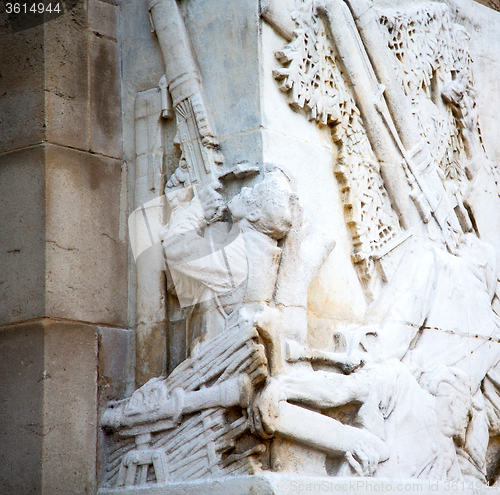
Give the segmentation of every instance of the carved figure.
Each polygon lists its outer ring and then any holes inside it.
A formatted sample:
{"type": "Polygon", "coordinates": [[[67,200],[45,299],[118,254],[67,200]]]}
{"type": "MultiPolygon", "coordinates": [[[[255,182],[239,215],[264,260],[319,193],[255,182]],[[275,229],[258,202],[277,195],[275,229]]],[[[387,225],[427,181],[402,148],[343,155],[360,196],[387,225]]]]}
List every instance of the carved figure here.
{"type": "MultiPolygon", "coordinates": [[[[328,125],[341,154],[336,174],[345,194],[343,199],[354,245],[353,262],[357,264],[367,297],[374,300],[367,313],[366,325],[354,332],[344,332],[350,352],[343,356],[288,343],[288,360],[298,365],[305,360],[336,367],[333,372],[307,371],[283,373],[266,387],[252,409],[257,428],[268,434],[279,430],[281,407],[276,403],[289,400],[322,410],[357,404],[359,411],[347,422],[367,429],[387,442],[391,458],[378,466],[377,475],[412,476],[460,479],[472,477],[485,481],[485,459],[489,433],[496,434],[497,401],[494,380],[488,377],[500,358],[498,317],[492,309],[498,275],[495,250],[475,235],[489,239],[488,221],[479,226],[473,214],[486,175],[496,175],[496,166],[487,160],[482,144],[475,105],[471,61],[465,44],[466,32],[450,23],[447,7],[439,4],[416,6],[402,12],[389,10],[377,12],[370,1],[330,0],[288,2],[286,8],[270,0],[264,5],[263,16],[289,44],[275,55],[284,68],[274,72],[282,90],[289,95],[292,108],[303,111],[321,126],[328,125]],[[380,182],[378,195],[351,179],[361,168],[372,186],[380,182]],[[401,432],[405,432],[409,450],[398,444],[401,432]],[[359,217],[354,215],[358,201],[366,208],[359,217]],[[426,433],[412,437],[410,424],[426,433]],[[394,222],[391,207],[397,212],[400,222],[394,222]],[[412,400],[421,405],[417,409],[410,407],[412,400]],[[361,350],[368,353],[362,358],[355,354],[361,350]],[[397,387],[404,382],[408,394],[397,387]],[[366,211],[367,197],[372,210],[366,211]],[[377,160],[380,167],[370,165],[377,160]]],[[[359,468],[349,462],[357,472],[376,472],[376,456],[365,455],[359,468]]]]}
{"type": "Polygon", "coordinates": [[[223,199],[212,184],[199,191],[189,186],[187,175],[176,172],[174,180],[184,183],[184,188],[166,194],[173,208],[170,220],[162,233],[165,255],[180,303],[186,305],[206,303],[211,318],[209,324],[204,325],[204,335],[192,334],[191,347],[193,351],[198,342],[209,338],[235,323],[240,316],[245,319],[252,319],[251,314],[261,309],[260,303],[269,304],[273,296],[281,253],[276,243],[290,231],[292,218],[290,201],[292,194],[287,178],[279,171],[267,173],[263,181],[251,188],[245,187],[226,205],[234,223],[217,222],[208,226],[208,222],[221,207],[223,199]]]}
{"type": "Polygon", "coordinates": [[[189,176],[182,163],[166,185],[167,198],[172,209],[170,219],[161,234],[166,258],[181,304],[188,306],[211,304],[204,310],[209,322],[202,327],[207,331],[194,334],[191,344],[192,356],[180,364],[169,376],[152,379],[133,393],[131,398],[111,405],[101,419],[101,425],[122,438],[135,437],[135,445],[121,459],[121,465],[113,467],[111,479],[119,486],[144,485],[152,481],[147,474],[152,465],[158,483],[178,479],[192,479],[208,473],[252,473],[260,468],[258,458],[265,448],[255,437],[244,440],[240,448],[238,440],[248,434],[250,426],[245,413],[254,389],[264,381],[268,372],[266,356],[254,323],[263,306],[271,302],[276,282],[281,251],[277,244],[291,229],[291,189],[285,176],[279,171],[269,172],[264,179],[252,188],[244,188],[227,204],[235,223],[209,222],[220,217],[226,206],[221,195],[216,189],[221,185],[217,182],[196,190],[189,181],[189,176]],[[233,421],[224,416],[226,410],[232,411],[233,421]],[[200,436],[207,441],[199,442],[200,436]]]}
{"type": "MultiPolygon", "coordinates": [[[[303,373],[297,376],[282,375],[270,383],[254,406],[254,417],[261,430],[272,433],[278,417],[278,400],[299,402],[319,410],[326,410],[354,403],[360,407],[352,423],[373,433],[386,441],[390,454],[389,460],[380,465],[376,475],[427,477],[441,479],[462,479],[470,476],[485,481],[485,456],[488,443],[488,422],[481,385],[487,374],[500,359],[500,318],[490,309],[496,282],[496,262],[494,250],[470,234],[455,256],[415,240],[395,278],[368,310],[366,320],[370,324],[345,335],[352,340],[351,362],[366,363],[348,375],[322,371],[303,373]]],[[[363,473],[376,471],[377,457],[361,458],[363,473]]]]}
{"type": "Polygon", "coordinates": [[[408,272],[404,267],[381,297],[378,306],[368,318],[379,318],[383,315],[384,322],[377,332],[375,353],[382,360],[392,356],[402,360],[423,388],[438,398],[437,409],[441,424],[451,426],[462,474],[485,480],[485,458],[489,435],[481,385],[487,374],[500,360],[500,320],[490,306],[495,293],[497,271],[495,250],[470,233],[453,256],[433,247],[416,248],[406,259],[408,272]],[[452,388],[445,384],[447,375],[454,375],[461,378],[455,381],[452,388]],[[413,282],[411,286],[401,279],[405,276],[413,282]],[[438,391],[439,387],[449,388],[447,392],[438,391]],[[399,294],[394,302],[394,290],[399,294]]]}
{"type": "MultiPolygon", "coordinates": [[[[252,414],[258,429],[266,434],[281,433],[282,427],[283,402],[292,401],[333,416],[338,408],[348,405],[355,407],[348,424],[332,428],[332,419],[322,430],[323,437],[331,437],[331,449],[323,449],[320,443],[308,442],[311,446],[325,451],[335,462],[329,473],[338,476],[348,476],[354,474],[362,476],[389,476],[403,478],[412,477],[461,479],[452,439],[440,430],[436,410],[436,398],[421,388],[405,366],[395,359],[382,363],[375,363],[364,355],[365,363],[362,368],[348,375],[326,371],[314,371],[293,375],[281,375],[271,380],[253,405],[252,414]],[[382,456],[379,444],[374,440],[377,436],[383,443],[386,454],[382,456]],[[352,439],[349,449],[343,448],[345,435],[352,439]]],[[[309,413],[312,422],[315,418],[316,413],[309,413]]],[[[294,434],[289,437],[305,441],[294,434]]],[[[311,423],[308,428],[315,431],[311,423]]]]}
{"type": "Polygon", "coordinates": [[[121,487],[186,480],[218,474],[223,476],[234,472],[248,474],[260,469],[259,457],[265,449],[263,445],[248,438],[249,425],[245,411],[252,395],[254,386],[262,383],[267,373],[267,363],[263,347],[258,340],[258,335],[253,327],[244,324],[227,330],[208,342],[200,344],[198,356],[186,359],[167,377],[159,377],[152,379],[134,392],[131,398],[111,403],[101,420],[101,425],[110,433],[111,447],[108,453],[106,484],[121,487]]]}

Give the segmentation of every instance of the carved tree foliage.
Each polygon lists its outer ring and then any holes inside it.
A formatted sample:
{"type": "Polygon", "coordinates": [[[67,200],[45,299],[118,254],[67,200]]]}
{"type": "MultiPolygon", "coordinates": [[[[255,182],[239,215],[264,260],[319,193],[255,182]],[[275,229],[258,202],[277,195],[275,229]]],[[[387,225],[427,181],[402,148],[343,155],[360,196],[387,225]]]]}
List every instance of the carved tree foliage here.
{"type": "Polygon", "coordinates": [[[480,131],[477,120],[472,63],[468,48],[469,36],[463,28],[451,22],[447,5],[433,2],[400,12],[388,8],[380,14],[380,24],[386,28],[388,36],[388,45],[395,54],[402,70],[403,90],[411,101],[421,134],[429,145],[435,162],[440,168],[446,179],[458,181],[461,187],[465,185],[465,164],[467,160],[466,145],[464,141],[464,130],[476,134],[480,142],[480,131]],[[455,107],[444,103],[442,96],[451,87],[459,88],[460,95],[455,107]]]}
{"type": "MultiPolygon", "coordinates": [[[[372,258],[382,246],[402,232],[397,217],[393,210],[381,177],[379,168],[352,93],[344,78],[333,46],[326,34],[322,19],[316,13],[312,0],[296,0],[296,9],[292,16],[296,26],[293,39],[275,55],[282,66],[273,73],[282,91],[288,94],[290,107],[302,112],[320,127],[328,127],[339,151],[335,172],[341,186],[346,220],[353,240],[354,250],[352,257],[369,298],[376,273],[372,258]]],[[[473,174],[467,169],[478,156],[486,157],[482,142],[476,107],[472,62],[468,47],[469,36],[463,28],[451,22],[448,6],[438,3],[430,3],[403,10],[385,9],[378,12],[382,31],[387,34],[387,43],[398,61],[404,93],[410,101],[421,134],[429,146],[434,163],[445,186],[451,193],[465,195],[473,174]]]]}
{"type": "Polygon", "coordinates": [[[346,221],[352,237],[354,248],[353,259],[368,296],[372,297],[370,286],[376,273],[372,255],[401,231],[397,217],[392,208],[380,175],[379,166],[366,134],[359,110],[340,70],[333,47],[326,34],[322,20],[314,13],[312,1],[307,0],[297,0],[294,16],[297,27],[294,39],[275,55],[283,67],[273,72],[282,91],[288,94],[292,108],[302,111],[313,121],[322,127],[326,126],[330,128],[332,139],[338,147],[338,161],[335,167],[335,174],[340,183],[346,221]]]}

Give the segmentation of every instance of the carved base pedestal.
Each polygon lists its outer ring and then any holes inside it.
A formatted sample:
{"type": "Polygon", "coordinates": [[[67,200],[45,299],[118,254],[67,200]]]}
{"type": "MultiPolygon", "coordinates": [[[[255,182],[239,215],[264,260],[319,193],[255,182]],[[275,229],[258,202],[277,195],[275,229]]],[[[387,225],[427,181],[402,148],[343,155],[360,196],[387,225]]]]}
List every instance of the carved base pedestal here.
{"type": "Polygon", "coordinates": [[[423,495],[450,493],[465,495],[492,495],[498,493],[498,487],[486,487],[478,481],[446,482],[413,479],[359,478],[310,477],[269,473],[250,476],[237,476],[194,482],[157,484],[145,487],[137,487],[125,489],[100,489],[97,495],[224,495],[285,495],[314,493],[315,494],[349,494],[353,493],[360,494],[386,493],[397,494],[417,493],[423,495]]]}

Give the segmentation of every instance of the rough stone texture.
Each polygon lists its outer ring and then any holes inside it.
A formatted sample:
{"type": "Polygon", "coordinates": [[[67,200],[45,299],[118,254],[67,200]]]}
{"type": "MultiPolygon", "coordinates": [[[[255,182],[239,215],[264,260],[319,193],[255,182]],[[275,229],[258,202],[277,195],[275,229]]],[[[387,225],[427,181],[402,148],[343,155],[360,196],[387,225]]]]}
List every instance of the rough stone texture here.
{"type": "Polygon", "coordinates": [[[474,75],[478,90],[477,100],[479,119],[484,145],[489,158],[497,163],[500,163],[500,150],[498,139],[500,132],[500,123],[498,118],[499,104],[497,99],[500,89],[500,81],[498,75],[500,71],[500,24],[499,15],[489,9],[471,2],[460,4],[454,0],[449,2],[452,16],[454,21],[464,26],[470,34],[470,48],[473,61],[474,75]],[[483,41],[487,39],[487,44],[483,41]]]}
{"type": "Polygon", "coordinates": [[[15,33],[10,31],[3,8],[0,17],[0,174],[0,326],[0,346],[2,374],[0,488],[2,494],[40,494],[44,495],[93,494],[96,489],[97,402],[122,396],[133,381],[132,364],[111,356],[110,346],[123,349],[122,357],[131,356],[130,331],[105,328],[99,363],[97,327],[86,322],[127,327],[127,321],[126,172],[121,163],[121,138],[120,67],[117,49],[117,7],[108,3],[81,1],[69,11],[50,22],[15,33]],[[99,393],[97,386],[98,365],[102,373],[99,393]]]}
{"type": "Polygon", "coordinates": [[[179,321],[170,321],[168,327],[167,341],[168,345],[167,361],[167,372],[169,373],[185,359],[187,355],[186,340],[187,340],[186,333],[186,320],[181,320],[179,321]]]}
{"type": "Polygon", "coordinates": [[[99,403],[102,407],[110,400],[120,400],[129,395],[133,391],[134,387],[135,351],[134,332],[129,329],[125,329],[109,327],[98,327],[99,335],[99,403]]]}
{"type": "Polygon", "coordinates": [[[495,10],[500,11],[500,2],[497,0],[475,0],[475,1],[488,7],[495,10]]]}
{"type": "Polygon", "coordinates": [[[45,136],[45,105],[43,88],[44,84],[44,66],[45,62],[44,41],[45,33],[42,25],[28,30],[15,33],[11,33],[7,23],[6,15],[2,10],[2,14],[0,30],[0,37],[3,46],[9,48],[1,50],[0,57],[0,152],[11,150],[41,142],[45,136]]]}
{"type": "Polygon", "coordinates": [[[0,56],[0,147],[0,152],[19,148],[41,142],[45,135],[45,120],[44,97],[43,93],[45,56],[44,49],[44,30],[42,26],[38,26],[26,31],[12,33],[7,23],[7,16],[2,8],[0,20],[0,37],[3,46],[9,48],[2,50],[0,56]]]}
{"type": "Polygon", "coordinates": [[[122,157],[121,125],[122,127],[120,80],[120,68],[118,47],[116,41],[97,34],[90,34],[90,41],[91,73],[90,77],[91,125],[92,130],[91,139],[91,150],[97,153],[118,158],[122,157]]]}
{"type": "Polygon", "coordinates": [[[45,243],[45,171],[44,167],[45,159],[44,147],[40,145],[0,155],[0,207],[3,216],[1,229],[0,244],[0,322],[5,323],[29,319],[43,316],[45,312],[45,274],[46,270],[45,243]]]}
{"type": "Polygon", "coordinates": [[[41,493],[43,428],[44,342],[44,329],[39,325],[21,325],[17,327],[5,327],[0,330],[0,351],[2,358],[0,362],[0,394],[1,398],[0,405],[1,410],[0,419],[1,444],[0,453],[0,491],[5,494],[14,495],[22,493],[35,495],[41,493]]]}
{"type": "Polygon", "coordinates": [[[43,443],[42,460],[44,475],[42,479],[42,493],[67,495],[72,494],[92,493],[95,489],[95,461],[96,441],[95,430],[97,423],[97,330],[95,326],[66,322],[54,322],[45,326],[45,357],[44,414],[43,421],[45,438],[43,443]]]}
{"type": "Polygon", "coordinates": [[[110,38],[116,41],[118,36],[117,26],[118,28],[118,10],[116,6],[99,0],[89,0],[88,5],[88,20],[89,28],[93,33],[110,38]]]}
{"type": "Polygon", "coordinates": [[[126,321],[126,245],[120,239],[121,161],[48,144],[0,156],[0,173],[4,178],[0,186],[5,188],[0,200],[5,212],[10,212],[2,237],[2,295],[1,318],[4,323],[46,316],[53,316],[98,323],[124,325],[126,321]]]}
{"type": "MultiPolygon", "coordinates": [[[[99,410],[102,411],[110,400],[120,400],[130,395],[135,387],[135,336],[132,330],[109,327],[98,327],[98,402],[99,410]]],[[[97,464],[98,479],[102,479],[103,471],[105,464],[105,438],[101,429],[98,435],[98,447],[97,464]]]]}
{"type": "Polygon", "coordinates": [[[166,332],[165,309],[165,298],[160,298],[158,308],[158,287],[165,288],[164,272],[160,271],[155,264],[150,264],[148,257],[140,256],[137,261],[137,289],[142,291],[137,297],[138,305],[136,323],[136,350],[137,354],[136,383],[145,384],[151,377],[164,374],[166,369],[166,332]]]}
{"type": "MultiPolygon", "coordinates": [[[[0,56],[0,153],[0,206],[5,213],[0,238],[0,323],[13,323],[0,330],[1,353],[7,357],[0,367],[7,378],[0,381],[6,412],[2,419],[3,445],[14,454],[1,460],[0,482],[7,493],[77,494],[95,492],[97,410],[109,400],[125,398],[133,389],[133,332],[127,329],[127,294],[131,302],[130,319],[137,327],[137,386],[179,364],[189,352],[186,312],[172,301],[166,303],[164,276],[145,270],[136,278],[131,265],[127,290],[126,243],[126,174],[129,170],[129,197],[132,209],[162,192],[163,183],[151,186],[146,167],[135,171],[134,101],[138,92],[154,88],[165,70],[155,33],[150,32],[146,1],[134,0],[121,5],[121,26],[116,5],[90,0],[53,22],[9,37],[8,47],[0,56]],[[14,322],[41,317],[77,320],[93,324],[46,320],[23,324],[14,322]],[[122,94],[125,138],[122,144],[122,94]],[[164,315],[167,303],[169,323],[164,315]]],[[[297,194],[305,225],[322,234],[302,259],[286,239],[273,246],[283,257],[280,270],[291,260],[295,268],[277,283],[278,290],[257,303],[273,301],[283,314],[274,323],[281,338],[290,337],[309,347],[332,351],[335,346],[333,330],[361,323],[369,301],[351,259],[356,241],[348,230],[358,219],[347,219],[349,190],[331,166],[340,160],[329,128],[318,126],[307,113],[288,107],[293,95],[280,93],[272,71],[282,68],[273,54],[285,46],[285,40],[269,25],[259,21],[259,2],[252,0],[231,1],[193,0],[179,2],[202,78],[208,105],[228,168],[243,159],[259,165],[263,173],[265,163],[277,164],[291,179],[291,186],[297,194]],[[327,238],[333,231],[337,247],[323,259],[306,291],[295,291],[309,279],[301,271],[321,249],[331,246],[327,238]]],[[[471,33],[470,44],[478,90],[477,104],[486,150],[490,158],[500,162],[498,111],[500,60],[499,18],[495,12],[466,0],[450,1],[451,15],[471,33]]],[[[263,476],[151,488],[150,493],[168,490],[173,493],[290,493],[305,481],[302,477],[263,476]]],[[[324,467],[324,454],[308,453],[309,447],[296,447],[293,431],[286,442],[274,439],[265,467],[318,474],[324,467]]],[[[165,165],[169,177],[176,168],[179,156],[172,146],[176,122],[160,122],[165,165]]],[[[207,312],[194,314],[204,331],[215,332],[221,315],[207,312]]],[[[96,470],[101,471],[106,462],[101,435],[96,470]]],[[[236,196],[242,184],[237,181],[227,188],[228,197],[236,196]]],[[[315,395],[303,396],[289,400],[315,404],[315,395]]],[[[304,232],[306,243],[311,231],[295,223],[293,233],[304,232]]],[[[332,478],[309,478],[310,483],[332,482],[332,478]]],[[[317,430],[313,446],[328,436],[317,430]]],[[[365,482],[356,492],[371,492],[373,487],[365,482]]],[[[439,492],[428,483],[419,492],[439,492]]],[[[299,392],[307,394],[315,387],[303,386],[299,392]]],[[[380,0],[379,5],[394,5],[393,0],[380,0]]],[[[496,0],[484,0],[486,4],[498,8],[496,0]]],[[[273,280],[269,269],[260,278],[273,280]]],[[[483,288],[469,298],[483,295],[483,288]]]]}
{"type": "MultiPolygon", "coordinates": [[[[136,150],[136,130],[134,124],[136,116],[135,111],[137,93],[154,88],[164,73],[164,64],[160,54],[156,37],[151,31],[151,25],[135,21],[148,15],[148,5],[140,0],[134,0],[120,5],[121,33],[122,74],[128,74],[121,79],[122,89],[123,127],[123,158],[129,172],[128,179],[128,188],[130,212],[155,196],[147,186],[138,196],[136,192],[136,152],[141,153],[140,149],[136,150]],[[141,65],[136,61],[141,60],[141,65]]],[[[137,338],[142,344],[137,346],[137,382],[143,383],[153,376],[164,371],[166,360],[163,351],[165,347],[165,305],[161,298],[160,279],[158,272],[147,272],[137,278],[135,262],[131,256],[129,268],[130,273],[128,290],[131,322],[140,322],[136,329],[137,338]],[[150,322],[160,331],[153,335],[146,328],[142,339],[141,331],[150,322]],[[156,284],[148,284],[149,274],[155,279],[156,284]],[[147,312],[137,309],[139,305],[146,308],[147,312]],[[143,321],[144,312],[148,315],[143,321]]],[[[175,134],[175,124],[172,120],[166,125],[170,128],[166,133],[171,144],[175,134]]],[[[143,139],[147,142],[148,136],[144,134],[143,139]]]]}
{"type": "Polygon", "coordinates": [[[90,29],[87,28],[87,5],[82,1],[66,14],[43,25],[12,34],[4,24],[1,33],[8,50],[3,50],[1,63],[3,96],[0,101],[4,108],[0,122],[0,151],[8,151],[35,144],[45,139],[60,146],[39,147],[1,155],[4,194],[0,198],[9,214],[2,218],[2,258],[5,283],[0,289],[4,303],[0,311],[0,321],[4,323],[44,316],[56,316],[123,326],[127,318],[125,224],[121,161],[89,154],[91,133],[95,138],[94,151],[117,157],[121,156],[121,117],[119,95],[119,64],[116,45],[116,38],[117,7],[95,1],[90,8],[90,29]],[[47,240],[46,254],[39,244],[47,240]],[[49,277],[45,281],[40,274],[46,270],[49,277]],[[90,122],[91,104],[94,116],[90,122]]]}
{"type": "Polygon", "coordinates": [[[83,150],[90,150],[90,112],[89,89],[89,43],[87,25],[87,14],[85,2],[80,1],[71,12],[45,24],[45,84],[47,141],[53,143],[83,150]]]}
{"type": "Polygon", "coordinates": [[[0,485],[2,493],[13,495],[24,494],[61,495],[93,493],[95,489],[96,449],[95,427],[97,423],[96,405],[97,393],[97,330],[96,326],[50,320],[38,320],[30,322],[6,326],[0,329],[2,402],[2,455],[0,485]]]}
{"type": "Polygon", "coordinates": [[[126,247],[119,237],[120,219],[121,163],[117,160],[49,145],[46,152],[47,182],[47,221],[46,225],[47,259],[47,294],[46,313],[50,316],[122,326],[126,321],[126,247]]]}

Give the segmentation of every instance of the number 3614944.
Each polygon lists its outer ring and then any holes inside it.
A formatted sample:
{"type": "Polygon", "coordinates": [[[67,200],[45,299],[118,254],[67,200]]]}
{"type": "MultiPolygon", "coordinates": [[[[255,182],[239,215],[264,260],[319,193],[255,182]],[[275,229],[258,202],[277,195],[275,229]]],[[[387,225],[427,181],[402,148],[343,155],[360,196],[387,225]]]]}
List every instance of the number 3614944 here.
{"type": "Polygon", "coordinates": [[[25,14],[32,13],[36,14],[51,13],[59,13],[62,11],[61,6],[58,2],[52,3],[35,3],[37,2],[29,3],[14,3],[10,2],[5,4],[7,14],[25,14]]]}

